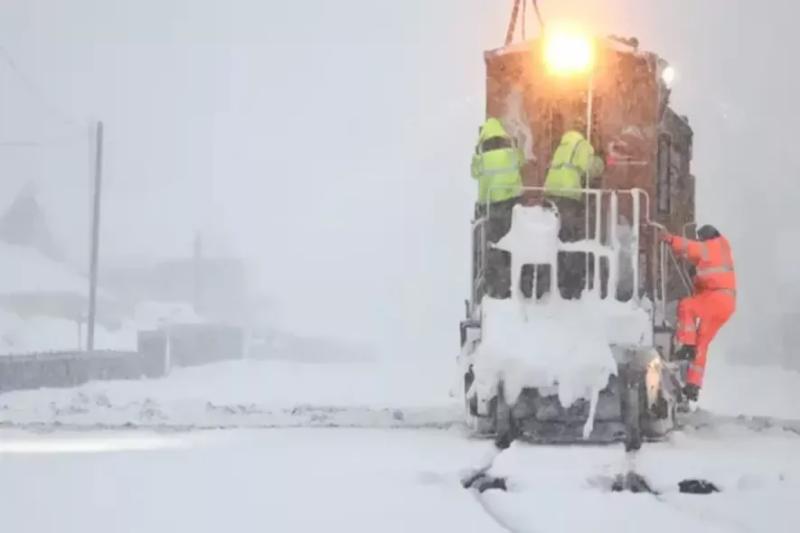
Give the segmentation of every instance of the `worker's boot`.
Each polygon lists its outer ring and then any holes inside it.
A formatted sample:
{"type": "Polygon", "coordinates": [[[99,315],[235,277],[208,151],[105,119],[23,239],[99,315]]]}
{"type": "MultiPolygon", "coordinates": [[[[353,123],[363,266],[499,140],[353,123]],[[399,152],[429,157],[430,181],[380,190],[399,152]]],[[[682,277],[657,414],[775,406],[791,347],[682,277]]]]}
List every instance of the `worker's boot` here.
{"type": "Polygon", "coordinates": [[[677,360],[694,361],[696,354],[696,347],[692,345],[682,345],[675,353],[675,359],[677,360]]]}
{"type": "Polygon", "coordinates": [[[682,393],[683,392],[684,397],[689,401],[693,401],[695,402],[699,400],[698,399],[700,388],[696,385],[692,384],[688,384],[684,386],[682,393]]]}

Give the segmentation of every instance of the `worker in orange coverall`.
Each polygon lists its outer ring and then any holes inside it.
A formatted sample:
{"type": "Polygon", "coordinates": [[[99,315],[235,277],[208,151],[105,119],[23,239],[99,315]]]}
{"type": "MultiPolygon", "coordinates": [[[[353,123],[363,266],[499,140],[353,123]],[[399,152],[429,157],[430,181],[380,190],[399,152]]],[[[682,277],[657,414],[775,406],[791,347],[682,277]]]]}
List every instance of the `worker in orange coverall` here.
{"type": "Polygon", "coordinates": [[[696,401],[703,382],[708,350],[710,344],[718,332],[734,313],[736,305],[736,278],[730,244],[713,226],[704,225],[697,232],[698,240],[696,241],[664,233],[663,238],[671,247],[675,253],[691,262],[696,268],[694,279],[694,295],[681,300],[678,306],[676,339],[680,346],[676,353],[678,357],[690,361],[684,393],[688,400],[696,401]]]}

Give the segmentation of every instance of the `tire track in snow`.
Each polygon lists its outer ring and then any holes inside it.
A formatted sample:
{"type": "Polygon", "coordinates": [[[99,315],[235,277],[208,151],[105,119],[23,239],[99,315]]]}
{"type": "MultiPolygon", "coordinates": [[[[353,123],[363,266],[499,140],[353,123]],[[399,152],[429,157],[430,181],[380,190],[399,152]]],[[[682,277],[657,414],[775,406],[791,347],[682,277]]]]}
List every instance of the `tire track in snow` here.
{"type": "Polygon", "coordinates": [[[474,497],[487,515],[499,526],[510,533],[524,533],[515,529],[504,520],[500,515],[500,514],[493,510],[491,506],[483,495],[476,490],[472,489],[475,492],[474,497]]]}
{"type": "MultiPolygon", "coordinates": [[[[757,533],[757,531],[738,522],[734,521],[719,513],[716,513],[706,508],[699,509],[690,505],[686,505],[674,500],[668,500],[662,497],[656,497],[659,501],[681,513],[686,515],[690,515],[701,520],[702,524],[712,522],[722,527],[724,531],[733,533],[735,531],[741,533],[757,533]]],[[[703,497],[699,495],[696,497],[703,497]]]]}
{"type": "MultiPolygon", "coordinates": [[[[697,519],[697,531],[708,531],[711,524],[717,527],[713,530],[729,533],[755,533],[759,531],[737,521],[728,518],[722,514],[705,508],[698,508],[690,504],[666,498],[662,495],[651,495],[644,494],[640,496],[654,498],[663,505],[682,515],[697,519]]],[[[475,491],[474,497],[487,515],[499,526],[510,533],[535,533],[537,529],[526,527],[522,530],[514,527],[507,518],[504,518],[500,512],[492,506],[487,497],[475,491]]],[[[569,495],[563,496],[566,500],[569,495]]]]}

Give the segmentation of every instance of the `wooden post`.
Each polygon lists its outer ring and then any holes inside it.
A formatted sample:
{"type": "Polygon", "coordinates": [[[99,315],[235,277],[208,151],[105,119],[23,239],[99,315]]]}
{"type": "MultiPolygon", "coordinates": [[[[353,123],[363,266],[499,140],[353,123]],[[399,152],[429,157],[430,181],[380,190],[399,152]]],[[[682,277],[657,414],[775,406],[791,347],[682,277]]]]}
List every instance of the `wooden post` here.
{"type": "Polygon", "coordinates": [[[100,231],[103,154],[103,122],[97,122],[95,136],[96,145],[94,163],[94,183],[93,206],[90,260],[89,305],[87,329],[87,351],[93,351],[94,348],[97,300],[97,287],[100,231]]]}

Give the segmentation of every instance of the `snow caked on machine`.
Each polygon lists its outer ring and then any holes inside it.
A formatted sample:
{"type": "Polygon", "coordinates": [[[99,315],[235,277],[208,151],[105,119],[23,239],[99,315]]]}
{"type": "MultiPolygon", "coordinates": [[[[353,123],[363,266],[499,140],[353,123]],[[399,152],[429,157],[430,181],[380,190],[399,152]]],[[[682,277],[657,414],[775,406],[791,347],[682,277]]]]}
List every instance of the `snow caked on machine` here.
{"type": "Polygon", "coordinates": [[[694,178],[690,171],[692,131],[686,118],[678,115],[668,106],[674,69],[658,55],[640,50],[636,39],[589,38],[571,28],[546,28],[538,38],[513,42],[517,15],[515,10],[504,47],[484,53],[487,72],[486,116],[499,118],[524,156],[522,198],[513,209],[511,230],[495,244],[487,242],[486,227],[492,205],[486,204],[473,221],[472,291],[461,327],[461,362],[467,418],[475,433],[486,435],[510,434],[538,442],[625,442],[628,449],[638,449],[643,439],[658,439],[674,427],[676,407],[681,403],[679,362],[672,361],[675,305],[687,290],[687,277],[656,233],[658,223],[679,234],[694,221],[694,178]],[[575,192],[581,202],[581,239],[560,239],[561,214],[543,186],[549,165],[564,132],[577,126],[605,162],[604,171],[594,182],[575,192]],[[487,295],[487,256],[494,249],[507,254],[511,269],[510,297],[500,298],[487,295]],[[581,277],[564,276],[564,264],[581,264],[581,277]]]}

